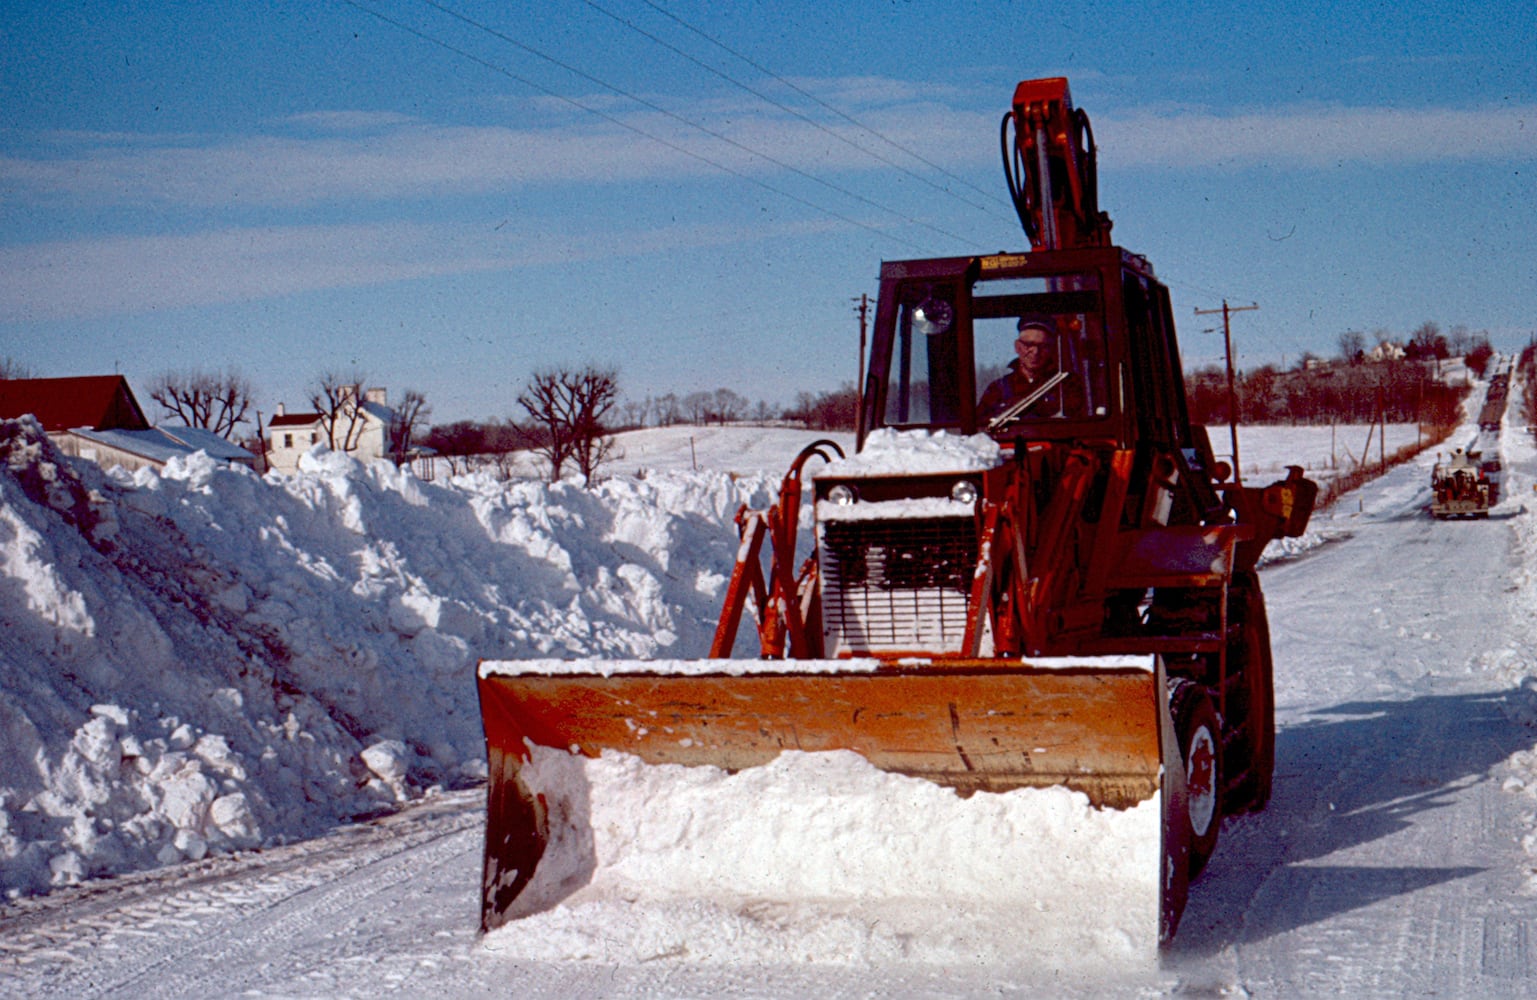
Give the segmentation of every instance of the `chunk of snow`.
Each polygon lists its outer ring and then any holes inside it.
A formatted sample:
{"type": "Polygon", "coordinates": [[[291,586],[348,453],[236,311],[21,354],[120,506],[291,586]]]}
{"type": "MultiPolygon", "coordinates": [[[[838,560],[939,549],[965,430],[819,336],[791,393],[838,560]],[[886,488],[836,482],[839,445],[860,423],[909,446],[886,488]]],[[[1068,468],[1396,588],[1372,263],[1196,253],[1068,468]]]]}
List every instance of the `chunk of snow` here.
{"type": "Polygon", "coordinates": [[[966,436],[939,431],[882,429],[870,432],[860,452],[842,459],[836,459],[816,471],[813,478],[837,478],[908,474],[960,473],[982,471],[997,467],[1002,460],[1000,446],[985,433],[966,436]]]}

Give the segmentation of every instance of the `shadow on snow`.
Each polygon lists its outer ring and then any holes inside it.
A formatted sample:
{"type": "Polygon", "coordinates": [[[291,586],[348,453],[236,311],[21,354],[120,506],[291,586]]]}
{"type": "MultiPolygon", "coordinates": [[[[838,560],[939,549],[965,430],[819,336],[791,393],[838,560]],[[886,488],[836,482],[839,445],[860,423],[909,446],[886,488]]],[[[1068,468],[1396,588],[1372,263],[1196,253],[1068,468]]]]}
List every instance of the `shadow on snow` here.
{"type": "MultiPolygon", "coordinates": [[[[1206,873],[1195,883],[1170,957],[1207,955],[1236,944],[1266,939],[1377,903],[1489,871],[1488,840],[1473,830],[1455,841],[1444,865],[1417,865],[1411,837],[1400,838],[1411,864],[1327,863],[1326,858],[1406,832],[1426,813],[1453,805],[1469,786],[1497,779],[1493,770],[1516,752],[1537,745],[1537,735],[1502,712],[1505,694],[1430,695],[1405,701],[1352,702],[1314,713],[1316,720],[1283,728],[1277,736],[1277,766],[1273,798],[1266,811],[1229,822],[1206,873]]],[[[1379,846],[1374,853],[1390,862],[1397,848],[1379,846]]],[[[1362,861],[1361,855],[1348,855],[1339,861],[1362,861]]]]}

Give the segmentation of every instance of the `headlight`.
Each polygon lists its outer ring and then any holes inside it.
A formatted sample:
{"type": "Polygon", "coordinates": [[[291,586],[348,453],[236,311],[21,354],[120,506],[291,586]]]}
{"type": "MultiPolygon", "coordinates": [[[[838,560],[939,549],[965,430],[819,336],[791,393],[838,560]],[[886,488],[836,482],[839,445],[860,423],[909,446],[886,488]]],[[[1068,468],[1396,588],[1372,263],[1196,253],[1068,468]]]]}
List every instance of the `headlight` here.
{"type": "Polygon", "coordinates": [[[960,480],[954,484],[950,493],[951,499],[957,502],[967,504],[975,503],[978,498],[978,491],[975,483],[969,480],[960,480]]]}
{"type": "Polygon", "coordinates": [[[836,505],[851,505],[856,501],[857,497],[852,487],[841,483],[830,488],[827,495],[827,499],[836,505]]]}

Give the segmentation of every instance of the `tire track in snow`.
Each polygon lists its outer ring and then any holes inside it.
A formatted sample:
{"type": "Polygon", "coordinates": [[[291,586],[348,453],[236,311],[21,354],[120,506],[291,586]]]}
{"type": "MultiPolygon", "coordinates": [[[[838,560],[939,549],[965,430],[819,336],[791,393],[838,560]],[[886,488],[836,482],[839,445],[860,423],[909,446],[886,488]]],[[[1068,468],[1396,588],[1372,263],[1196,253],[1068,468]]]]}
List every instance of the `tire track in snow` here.
{"type": "MultiPolygon", "coordinates": [[[[226,995],[251,978],[266,984],[264,954],[281,954],[285,940],[317,936],[316,926],[366,907],[367,901],[451,860],[454,874],[472,896],[478,873],[484,792],[460,792],[323,838],[241,858],[212,859],[201,864],[87,886],[75,892],[57,894],[0,919],[0,978],[30,995],[164,997],[226,995]]],[[[467,938],[473,936],[474,914],[471,908],[462,916],[467,938]]]]}
{"type": "Polygon", "coordinates": [[[96,995],[100,997],[206,997],[272,981],[270,963],[294,952],[291,943],[315,939],[324,930],[368,907],[374,898],[387,894],[449,860],[466,870],[474,860],[480,845],[478,822],[475,830],[452,829],[431,840],[366,861],[340,878],[305,888],[214,930],[204,929],[194,944],[147,965],[133,976],[96,995]]]}

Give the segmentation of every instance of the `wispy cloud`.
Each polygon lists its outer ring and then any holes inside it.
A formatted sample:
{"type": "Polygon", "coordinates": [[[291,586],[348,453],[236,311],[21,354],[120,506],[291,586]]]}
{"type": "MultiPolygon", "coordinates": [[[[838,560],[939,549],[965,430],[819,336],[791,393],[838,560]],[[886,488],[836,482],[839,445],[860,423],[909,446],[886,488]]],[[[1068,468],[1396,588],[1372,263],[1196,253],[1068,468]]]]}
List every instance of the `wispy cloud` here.
{"type": "Polygon", "coordinates": [[[93,317],[273,297],[304,291],[428,276],[446,269],[463,270],[485,265],[466,254],[452,261],[422,253],[423,247],[442,244],[443,233],[413,225],[367,226],[234,228],[193,234],[71,240],[0,250],[0,264],[7,276],[0,284],[0,319],[21,322],[93,317]]]}
{"type": "MultiPolygon", "coordinates": [[[[370,116],[314,115],[296,123],[315,134],[264,134],[196,142],[183,137],[76,136],[54,143],[47,154],[0,156],[0,200],[12,204],[90,201],[96,204],[148,209],[238,210],[298,208],[329,202],[380,202],[513,191],[534,186],[599,184],[635,181],[675,182],[734,173],[760,177],[796,171],[819,175],[888,167],[860,148],[873,149],[888,161],[903,155],[878,138],[842,122],[820,128],[786,115],[721,107],[698,115],[705,131],[653,111],[532,128],[435,125],[370,116]]],[[[864,119],[892,141],[950,161],[969,144],[977,160],[995,155],[992,118],[930,104],[874,110],[864,119]]]]}
{"type": "Polygon", "coordinates": [[[1120,169],[1151,165],[1173,168],[1244,167],[1259,165],[1280,169],[1311,168],[1342,163],[1370,163],[1388,166],[1453,161],[1487,161],[1537,158],[1537,104],[1516,104],[1474,109],[1397,109],[1346,107],[1306,107],[1228,114],[1175,110],[1096,117],[1095,130],[1102,153],[1101,162],[1120,169]]]}
{"type": "MultiPolygon", "coordinates": [[[[614,176],[614,164],[595,156],[606,140],[593,130],[570,129],[529,132],[498,127],[444,127],[413,124],[355,133],[311,137],[262,135],[196,145],[150,141],[129,145],[96,146],[49,158],[8,157],[0,161],[0,180],[14,197],[84,196],[112,204],[205,208],[223,206],[284,207],[336,200],[387,200],[484,191],[554,181],[590,181],[614,176]]],[[[658,169],[640,150],[629,150],[623,172],[642,177],[658,169]]]]}
{"type": "Polygon", "coordinates": [[[316,111],[290,115],[283,119],[284,123],[335,131],[360,130],[372,130],[386,127],[411,125],[415,120],[411,116],[395,112],[359,111],[316,111]]]}
{"type": "MultiPolygon", "coordinates": [[[[624,129],[607,120],[578,118],[523,127],[428,124],[398,115],[326,113],[285,120],[266,133],[241,137],[77,135],[51,137],[33,153],[0,156],[0,200],[9,214],[0,255],[0,321],[40,321],[239,301],[317,290],[766,238],[788,229],[674,226],[650,230],[549,232],[568,228],[516,217],[505,229],[412,220],[452,218],[434,200],[469,195],[547,193],[552,204],[592,186],[625,181],[678,185],[721,172],[697,157],[779,184],[786,183],[785,165],[828,178],[850,170],[892,170],[801,120],[744,104],[699,112],[737,147],[651,112],[626,114],[624,129]],[[112,219],[116,233],[45,242],[19,227],[52,211],[72,226],[93,212],[112,219]],[[352,208],[365,203],[378,224],[325,224],[363,216],[352,208]],[[767,151],[777,165],[742,149],[767,151]]],[[[1459,160],[1529,160],[1537,156],[1537,104],[1505,104],[1476,108],[1297,107],[1227,113],[1168,107],[1096,114],[1095,130],[1106,169],[1314,169],[1339,163],[1406,164],[1459,160]]],[[[862,95],[859,118],[887,137],[959,172],[989,169],[997,156],[997,111],[952,106],[928,96],[883,87],[881,81],[843,80],[844,95],[862,95]]],[[[826,214],[792,228],[837,228],[844,224],[826,214]]],[[[841,182],[858,191],[864,179],[850,174],[841,182]]],[[[881,141],[848,133],[871,147],[881,141]]],[[[812,83],[831,95],[837,86],[812,83]]]]}
{"type": "Polygon", "coordinates": [[[443,275],[499,271],[620,256],[640,256],[812,233],[830,224],[791,222],[758,227],[748,233],[735,226],[677,225],[604,233],[557,233],[526,228],[404,223],[358,225],[233,228],[192,234],[71,240],[0,249],[0,322],[28,323],[89,318],[256,300],[322,290],[355,287],[443,275]]]}
{"type": "MultiPolygon", "coordinates": [[[[902,160],[889,144],[821,111],[823,129],[782,113],[741,105],[696,109],[695,117],[715,136],[651,111],[517,128],[495,125],[438,126],[393,115],[325,113],[289,120],[278,132],[233,138],[80,136],[43,154],[0,157],[0,196],[10,205],[83,198],[114,206],[217,208],[295,207],[334,201],[377,201],[479,194],[537,185],[597,184],[630,181],[679,181],[731,171],[762,176],[784,173],[786,167],[811,172],[888,169],[859,146],[902,160]]],[[[1107,167],[1119,169],[1148,165],[1199,168],[1263,165],[1281,169],[1357,161],[1392,164],[1537,156],[1537,104],[1511,105],[1467,109],[1312,107],[1224,113],[1195,109],[1158,109],[1094,115],[1095,130],[1107,167]]],[[[997,113],[960,108],[871,81],[844,80],[842,93],[883,136],[953,169],[973,169],[996,157],[997,113]]]]}

